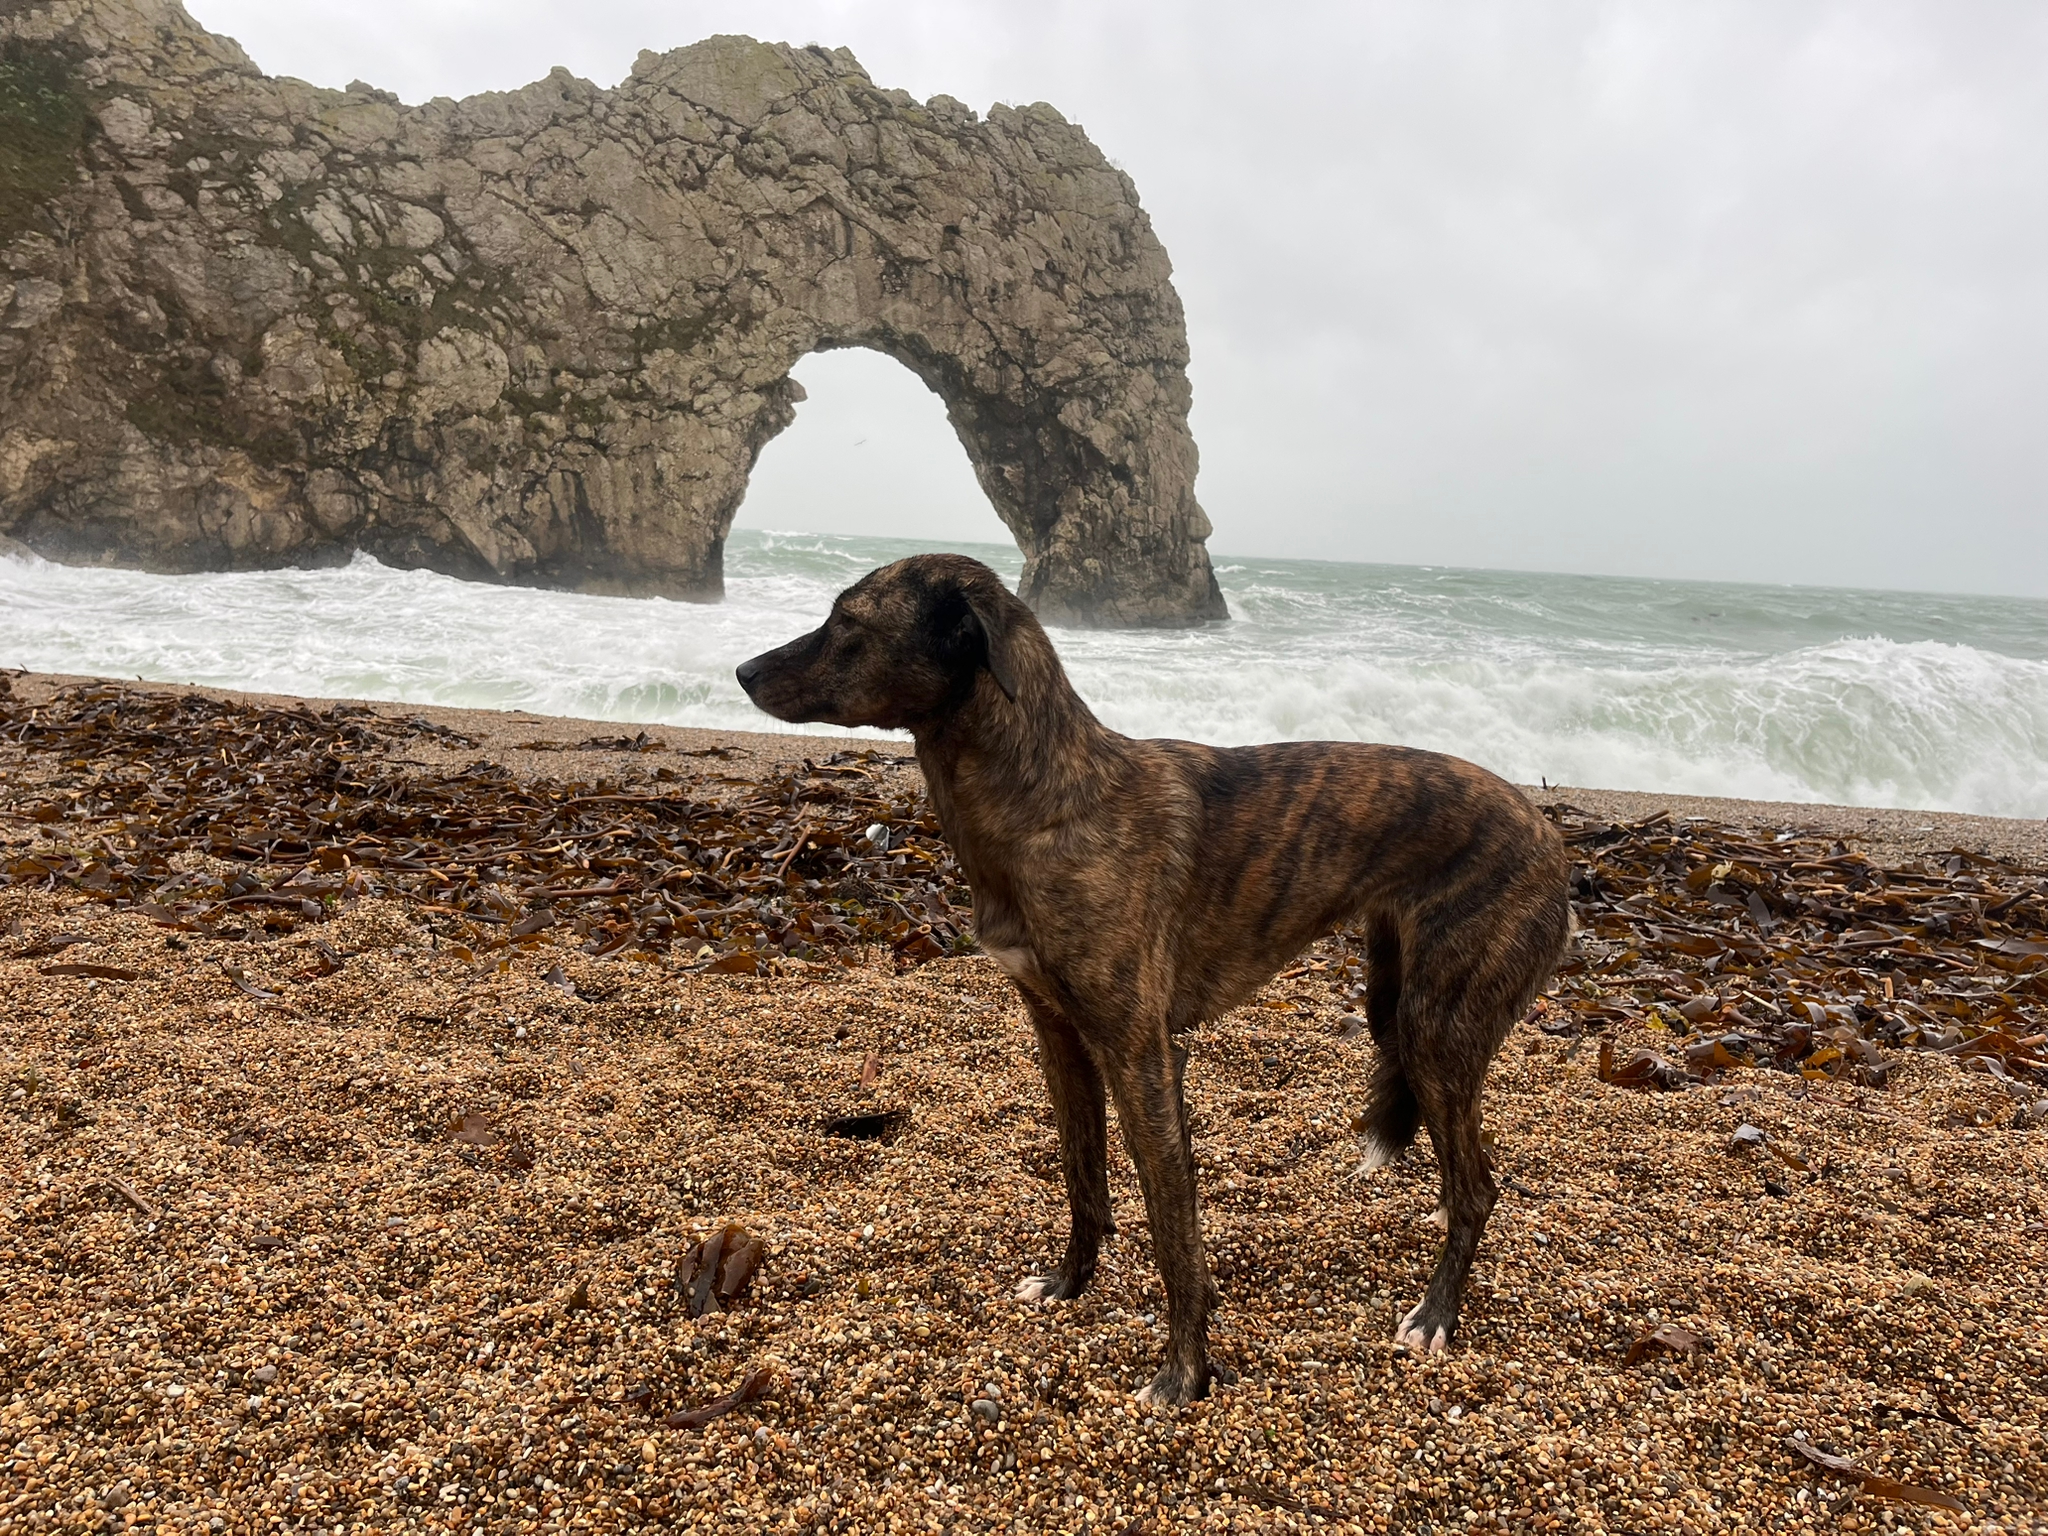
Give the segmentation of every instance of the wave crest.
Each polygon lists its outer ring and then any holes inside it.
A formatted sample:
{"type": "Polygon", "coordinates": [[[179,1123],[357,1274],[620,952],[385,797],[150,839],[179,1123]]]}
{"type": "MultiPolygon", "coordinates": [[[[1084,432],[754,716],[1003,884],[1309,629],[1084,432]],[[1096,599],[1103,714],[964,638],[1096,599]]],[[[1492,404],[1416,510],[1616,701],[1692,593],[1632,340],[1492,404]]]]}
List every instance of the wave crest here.
{"type": "MultiPolygon", "coordinates": [[[[1077,686],[1108,725],[1131,734],[1183,736],[1225,744],[1316,738],[1394,741],[1463,755],[1513,779],[1711,795],[2048,816],[2048,604],[1970,599],[1249,560],[1218,567],[1236,622],[1176,633],[1061,632],[1055,636],[1077,686]]],[[[517,709],[602,719],[758,730],[769,726],[731,679],[736,661],[815,624],[835,591],[869,567],[920,546],[814,534],[741,532],[731,541],[727,602],[711,606],[496,587],[387,568],[361,555],[344,568],[167,576],[0,557],[0,662],[36,670],[172,680],[261,691],[517,709]]],[[[970,548],[1015,579],[1015,549],[970,548]]]]}

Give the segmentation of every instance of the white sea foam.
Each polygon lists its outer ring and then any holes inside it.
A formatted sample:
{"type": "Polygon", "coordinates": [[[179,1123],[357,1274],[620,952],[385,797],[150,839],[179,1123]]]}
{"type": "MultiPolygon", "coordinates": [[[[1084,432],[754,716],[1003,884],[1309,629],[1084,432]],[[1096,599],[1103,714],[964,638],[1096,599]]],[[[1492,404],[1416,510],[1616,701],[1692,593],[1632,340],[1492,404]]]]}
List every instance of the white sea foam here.
{"type": "MultiPolygon", "coordinates": [[[[1222,743],[1318,738],[1396,741],[1464,755],[1514,779],[1754,797],[2048,816],[2048,603],[1237,559],[1217,563],[1236,621],[1192,632],[1056,632],[1076,685],[1108,724],[1132,734],[1186,736],[1222,743]]],[[[357,559],[343,569],[164,576],[0,558],[0,665],[296,693],[504,708],[604,719],[758,729],[768,726],[731,678],[738,660],[814,625],[837,588],[908,547],[890,541],[741,531],[728,552],[728,601],[713,605],[607,598],[480,585],[357,559]]],[[[972,548],[1015,579],[1015,550],[972,548]]]]}

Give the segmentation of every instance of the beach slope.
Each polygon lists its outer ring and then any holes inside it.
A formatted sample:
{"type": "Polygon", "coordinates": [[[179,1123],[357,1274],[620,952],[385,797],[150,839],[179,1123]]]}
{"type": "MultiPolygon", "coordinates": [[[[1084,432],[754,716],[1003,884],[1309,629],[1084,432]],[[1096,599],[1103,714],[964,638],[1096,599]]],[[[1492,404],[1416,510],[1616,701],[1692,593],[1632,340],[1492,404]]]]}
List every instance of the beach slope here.
{"type": "Polygon", "coordinates": [[[1223,1297],[1214,1344],[1242,1382],[1179,1414],[1133,1404],[1164,1336],[1137,1188],[1120,1161],[1112,1173],[1121,1229],[1087,1298],[1045,1309],[1008,1301],[1016,1280],[1057,1255],[1066,1201],[1029,1030],[1007,981],[973,949],[970,904],[902,746],[842,738],[725,734],[14,675],[0,706],[0,1142],[9,1167],[0,1273],[0,1531],[149,1523],[166,1532],[329,1526],[622,1530],[656,1522],[769,1530],[1872,1530],[1879,1507],[1947,1529],[2023,1531],[2048,1503],[2043,1457],[2048,892],[2039,823],[1538,789],[1574,848],[1582,947],[1493,1068],[1487,1108],[1503,1199],[1483,1246],[1457,1351],[1444,1360],[1397,1357],[1391,1327],[1423,1286],[1438,1238],[1429,1148],[1361,1181],[1352,1129],[1371,1050],[1351,1009],[1361,971],[1343,935],[1192,1039],[1188,1083],[1210,1256],[1223,1297]],[[700,1245],[729,1227],[757,1264],[703,1274],[700,1245]]]}

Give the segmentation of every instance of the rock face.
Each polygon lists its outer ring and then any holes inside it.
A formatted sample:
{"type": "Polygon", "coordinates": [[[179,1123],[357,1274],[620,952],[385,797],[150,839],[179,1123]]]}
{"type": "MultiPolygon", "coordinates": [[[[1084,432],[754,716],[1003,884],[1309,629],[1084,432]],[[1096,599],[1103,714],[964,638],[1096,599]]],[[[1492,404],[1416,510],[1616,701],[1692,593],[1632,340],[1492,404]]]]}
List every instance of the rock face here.
{"type": "Polygon", "coordinates": [[[232,41],[207,34],[172,0],[0,0],[0,531],[51,557],[203,570],[343,560],[351,550],[476,578],[618,593],[717,598],[724,540],[756,457],[803,396],[789,369],[812,350],[863,345],[899,358],[941,396],[984,489],[1027,555],[1022,593],[1048,621],[1176,626],[1226,616],[1203,542],[1211,528],[1196,500],[1183,317],[1166,258],[1128,180],[1051,107],[993,108],[985,121],[943,95],[925,103],[874,85],[850,54],[722,37],[639,62],[609,91],[560,71],[519,91],[409,107],[361,83],[342,93],[261,75],[232,41]]]}

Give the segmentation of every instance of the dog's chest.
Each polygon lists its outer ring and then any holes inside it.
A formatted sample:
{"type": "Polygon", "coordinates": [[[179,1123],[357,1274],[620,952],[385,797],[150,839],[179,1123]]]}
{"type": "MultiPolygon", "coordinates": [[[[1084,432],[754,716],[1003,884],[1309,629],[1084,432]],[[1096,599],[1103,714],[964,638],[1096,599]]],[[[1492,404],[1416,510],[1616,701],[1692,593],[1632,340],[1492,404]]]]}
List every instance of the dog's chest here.
{"type": "Polygon", "coordinates": [[[1038,954],[1027,922],[1005,888],[977,885],[975,921],[976,939],[983,952],[998,964],[1015,982],[1031,983],[1043,978],[1038,954]]]}
{"type": "Polygon", "coordinates": [[[1038,956],[1027,924],[1014,905],[998,896],[977,892],[975,922],[977,940],[982,950],[1015,980],[1028,981],[1040,974],[1038,956]]]}
{"type": "Polygon", "coordinates": [[[1015,981],[1030,983],[1041,979],[1036,952],[1027,945],[993,946],[983,943],[983,950],[1015,981]]]}

